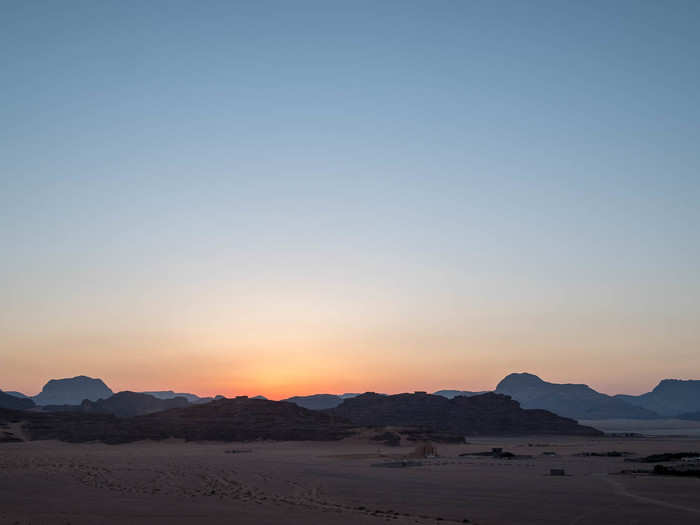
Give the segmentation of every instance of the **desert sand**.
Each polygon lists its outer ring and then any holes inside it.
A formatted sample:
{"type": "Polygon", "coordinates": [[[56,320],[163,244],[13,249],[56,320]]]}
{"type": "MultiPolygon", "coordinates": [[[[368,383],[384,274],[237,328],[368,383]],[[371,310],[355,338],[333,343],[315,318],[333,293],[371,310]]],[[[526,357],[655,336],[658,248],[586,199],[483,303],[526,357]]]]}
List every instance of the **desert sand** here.
{"type": "Polygon", "coordinates": [[[616,450],[644,454],[700,450],[700,438],[666,437],[636,438],[546,437],[478,438],[465,445],[437,445],[439,457],[423,460],[422,467],[382,468],[375,466],[410,453],[414,444],[386,448],[362,435],[335,442],[188,443],[174,440],[113,445],[96,443],[78,444],[44,441],[0,444],[0,524],[216,524],[316,523],[321,524],[466,522],[481,524],[513,524],[700,523],[700,479],[616,474],[624,469],[647,468],[651,465],[626,463],[622,457],[579,457],[575,453],[616,450]],[[484,451],[496,447],[532,458],[507,460],[488,457],[460,457],[459,453],[484,451]],[[566,477],[549,476],[550,468],[565,468],[566,477]]]}

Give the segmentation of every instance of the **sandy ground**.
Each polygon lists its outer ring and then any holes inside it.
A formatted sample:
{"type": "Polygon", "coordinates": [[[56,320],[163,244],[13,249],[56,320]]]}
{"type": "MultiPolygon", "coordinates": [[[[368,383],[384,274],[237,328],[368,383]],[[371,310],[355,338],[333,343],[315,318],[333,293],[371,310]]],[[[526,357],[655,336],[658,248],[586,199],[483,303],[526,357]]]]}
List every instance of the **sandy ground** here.
{"type": "Polygon", "coordinates": [[[338,442],[222,443],[145,442],[123,445],[69,444],[50,441],[0,444],[0,524],[215,524],[316,524],[438,523],[462,522],[466,519],[479,524],[700,524],[700,479],[687,479],[613,474],[625,469],[649,465],[625,463],[622,458],[575,457],[578,452],[621,450],[642,454],[700,450],[700,438],[579,438],[528,437],[524,438],[479,438],[466,445],[438,445],[439,458],[425,461],[423,467],[381,468],[371,465],[392,459],[388,456],[409,453],[412,447],[386,448],[359,437],[338,442]],[[459,458],[460,452],[488,450],[496,445],[518,454],[532,454],[532,459],[459,458]],[[549,477],[549,468],[566,468],[566,477],[549,477]],[[225,453],[232,448],[251,452],[225,453]],[[556,456],[542,456],[542,452],[556,452],[556,456]]]}

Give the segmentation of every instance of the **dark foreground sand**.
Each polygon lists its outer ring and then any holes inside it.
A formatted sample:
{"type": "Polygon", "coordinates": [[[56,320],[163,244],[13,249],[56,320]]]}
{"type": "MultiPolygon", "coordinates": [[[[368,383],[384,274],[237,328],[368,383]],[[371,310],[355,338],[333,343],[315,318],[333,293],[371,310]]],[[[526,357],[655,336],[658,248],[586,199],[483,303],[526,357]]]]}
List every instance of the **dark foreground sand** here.
{"type": "Polygon", "coordinates": [[[700,449],[700,438],[539,438],[479,438],[466,445],[437,445],[441,457],[416,468],[379,468],[371,465],[388,460],[380,456],[407,453],[412,449],[380,447],[361,437],[332,443],[302,442],[226,444],[217,443],[149,442],[119,445],[36,442],[0,444],[0,524],[212,524],[216,523],[239,524],[350,524],[463,522],[464,518],[479,524],[700,524],[700,480],[612,474],[621,470],[649,465],[625,463],[622,458],[574,457],[576,452],[620,450],[644,454],[700,449]],[[488,450],[496,445],[518,454],[534,454],[532,459],[508,460],[457,457],[460,452],[488,450]],[[548,477],[549,468],[566,468],[567,477],[548,477]],[[232,449],[247,449],[251,452],[224,453],[232,449]],[[555,457],[541,455],[543,451],[558,453],[555,457]]]}

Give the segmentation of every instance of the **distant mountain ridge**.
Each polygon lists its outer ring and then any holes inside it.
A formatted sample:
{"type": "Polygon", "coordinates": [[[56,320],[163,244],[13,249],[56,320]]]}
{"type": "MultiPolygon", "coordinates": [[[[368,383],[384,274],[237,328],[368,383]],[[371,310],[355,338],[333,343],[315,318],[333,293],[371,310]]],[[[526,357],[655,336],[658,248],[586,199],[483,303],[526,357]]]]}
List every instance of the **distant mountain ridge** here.
{"type": "Polygon", "coordinates": [[[311,410],[323,410],[338,407],[343,401],[340,395],[326,394],[314,394],[316,395],[300,396],[296,396],[281,400],[283,401],[296,404],[298,406],[311,410]]]}
{"type": "Polygon", "coordinates": [[[0,408],[14,410],[27,410],[35,407],[35,403],[31,399],[27,398],[21,398],[13,395],[6,392],[0,391],[0,408]]]}
{"type": "Polygon", "coordinates": [[[316,394],[304,396],[295,396],[281,400],[283,401],[290,402],[307,409],[314,410],[322,410],[334,408],[342,403],[346,399],[350,399],[356,397],[361,394],[353,393],[345,393],[341,395],[329,394],[316,394]]]}
{"type": "Polygon", "coordinates": [[[559,384],[547,382],[535,375],[527,373],[514,373],[505,377],[497,386],[495,392],[505,394],[520,402],[523,408],[543,409],[551,411],[562,416],[578,419],[610,419],[614,418],[635,419],[647,419],[659,417],[657,413],[642,407],[633,405],[625,401],[598,392],[583,384],[559,384]]]}
{"type": "MultiPolygon", "coordinates": [[[[195,394],[189,393],[177,393],[172,390],[168,390],[164,391],[144,391],[139,393],[149,395],[155,397],[159,399],[172,399],[176,397],[184,397],[187,401],[191,403],[195,403],[202,399],[201,397],[195,394]]],[[[213,398],[209,398],[210,400],[213,398]]]]}
{"type": "Polygon", "coordinates": [[[684,413],[700,411],[700,380],[664,379],[650,392],[638,396],[626,395],[616,395],[615,398],[636,406],[650,410],[666,417],[674,417],[684,413]]]}
{"type": "Polygon", "coordinates": [[[131,417],[153,413],[176,408],[183,408],[190,405],[187,399],[179,396],[166,399],[160,399],[154,396],[146,394],[127,391],[122,391],[106,399],[101,399],[97,401],[84,400],[79,407],[81,412],[90,413],[102,413],[113,414],[118,417],[131,417]]]}
{"type": "Polygon", "coordinates": [[[474,391],[456,390],[452,390],[446,389],[448,390],[440,390],[433,393],[435,395],[439,395],[451,399],[458,396],[462,396],[469,397],[486,393],[489,391],[474,391]]]}
{"type": "MultiPolygon", "coordinates": [[[[520,402],[523,408],[542,408],[563,416],[578,419],[651,419],[659,417],[685,417],[700,411],[700,380],[662,379],[652,391],[637,396],[620,394],[611,396],[598,392],[584,384],[558,384],[545,381],[531,373],[515,373],[507,375],[497,386],[494,392],[505,394],[520,402]]],[[[50,406],[52,410],[73,410],[87,400],[94,402],[111,397],[115,393],[100,379],[82,375],[71,378],[49,380],[39,394],[32,397],[26,396],[20,392],[6,391],[1,393],[16,399],[28,399],[43,407],[50,406]]],[[[325,410],[337,407],[346,399],[357,397],[357,393],[319,394],[291,397],[284,400],[312,410],[325,410]]],[[[207,403],[224,397],[201,397],[192,393],[180,393],[173,390],[139,392],[163,400],[184,397],[191,403],[207,403]]],[[[449,399],[461,396],[472,397],[486,392],[454,389],[443,389],[433,393],[449,399]]],[[[6,407],[32,407],[26,403],[18,405],[11,399],[4,398],[6,407]]]]}
{"type": "Polygon", "coordinates": [[[20,392],[16,391],[4,391],[4,393],[20,398],[23,398],[30,399],[31,397],[32,396],[28,396],[20,392]]]}

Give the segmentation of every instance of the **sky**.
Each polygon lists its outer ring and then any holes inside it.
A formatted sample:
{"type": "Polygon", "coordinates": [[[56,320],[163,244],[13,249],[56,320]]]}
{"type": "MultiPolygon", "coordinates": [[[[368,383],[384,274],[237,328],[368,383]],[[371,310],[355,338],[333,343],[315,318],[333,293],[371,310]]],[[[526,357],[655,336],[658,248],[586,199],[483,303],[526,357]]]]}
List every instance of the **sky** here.
{"type": "Polygon", "coordinates": [[[445,1],[55,2],[2,0],[0,10],[0,388],[36,394],[48,379],[83,374],[101,378],[115,390],[173,389],[207,395],[262,394],[275,399],[295,394],[492,388],[509,372],[529,371],[551,381],[585,383],[610,394],[648,392],[661,378],[700,378],[700,2],[445,1]]]}

